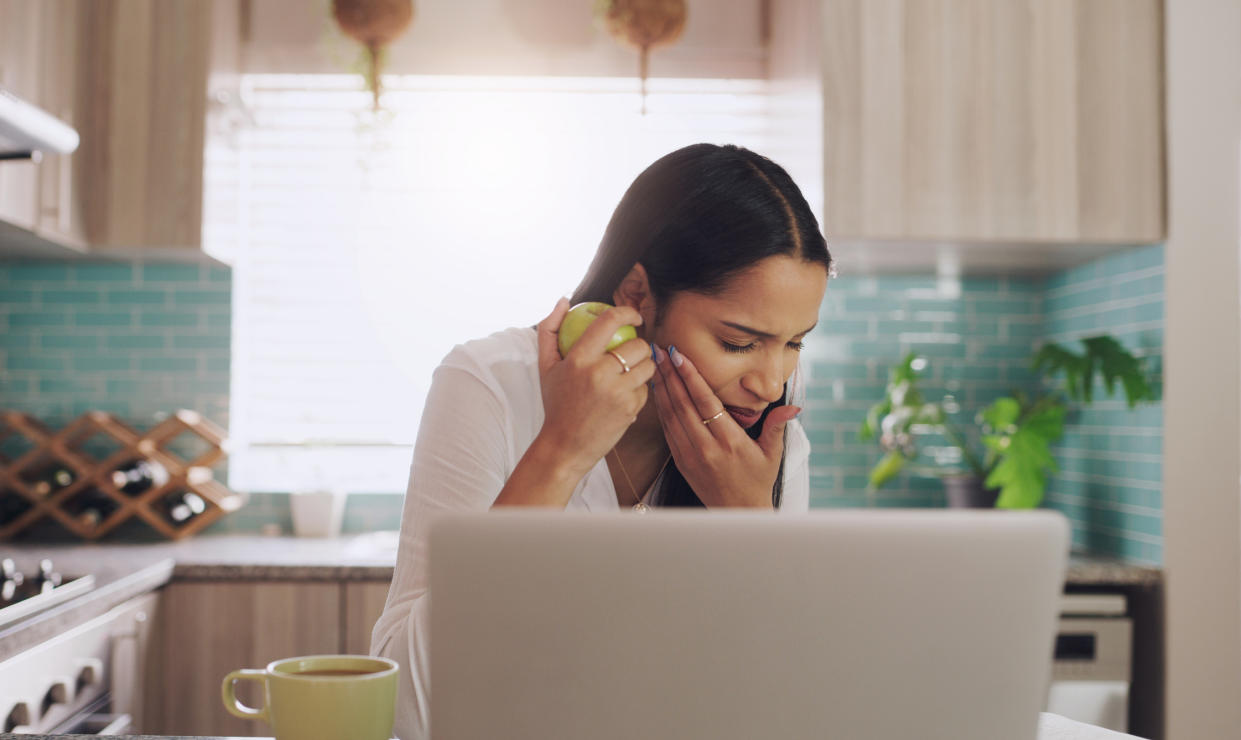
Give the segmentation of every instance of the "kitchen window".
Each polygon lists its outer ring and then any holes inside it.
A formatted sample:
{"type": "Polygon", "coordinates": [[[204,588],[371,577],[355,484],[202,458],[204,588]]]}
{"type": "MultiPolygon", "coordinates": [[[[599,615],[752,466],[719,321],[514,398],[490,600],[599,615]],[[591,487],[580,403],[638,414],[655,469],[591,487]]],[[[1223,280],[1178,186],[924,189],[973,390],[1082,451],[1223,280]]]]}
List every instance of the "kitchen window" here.
{"type": "Polygon", "coordinates": [[[548,313],[559,296],[570,294],[588,265],[613,209],[632,179],[659,156],[692,142],[734,143],[763,151],[767,133],[767,82],[754,79],[654,79],[648,83],[647,115],[641,115],[637,80],[621,78],[385,77],[384,111],[374,114],[354,75],[246,75],[241,78],[239,100],[219,101],[209,120],[205,182],[204,239],[206,251],[234,266],[229,486],[239,490],[275,491],[324,486],[355,492],[404,492],[419,418],[433,369],[455,344],[515,325],[532,325],[548,313]]]}

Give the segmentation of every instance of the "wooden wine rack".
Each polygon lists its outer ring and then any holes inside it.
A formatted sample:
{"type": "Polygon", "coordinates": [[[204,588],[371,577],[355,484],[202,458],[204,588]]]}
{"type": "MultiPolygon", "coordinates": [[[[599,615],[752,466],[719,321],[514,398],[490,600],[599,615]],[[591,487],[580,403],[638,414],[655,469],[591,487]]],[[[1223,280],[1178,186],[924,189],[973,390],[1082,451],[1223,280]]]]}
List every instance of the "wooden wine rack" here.
{"type": "Polygon", "coordinates": [[[31,447],[11,460],[0,454],[0,493],[15,493],[28,501],[30,508],[0,528],[0,541],[8,540],[45,517],[51,517],[74,534],[88,540],[98,539],[135,515],[168,538],[179,539],[192,535],[242,505],[243,497],[215,481],[210,466],[225,458],[223,430],[196,412],[181,409],[143,434],[111,415],[100,411],[87,412],[56,432],[29,414],[13,411],[0,412],[0,441],[17,434],[31,447]],[[141,458],[161,464],[169,473],[168,481],[131,496],[119,490],[112,482],[112,472],[141,458]],[[77,494],[92,489],[106,495],[117,507],[106,518],[94,524],[78,519],[66,508],[77,494]],[[191,491],[203,499],[206,509],[178,526],[160,514],[159,506],[165,495],[191,491]],[[73,472],[73,482],[42,496],[23,474],[53,465],[61,465],[73,472]],[[205,451],[188,461],[167,448],[185,433],[192,434],[207,445],[205,451]],[[118,448],[100,459],[87,452],[85,444],[99,435],[105,435],[108,446],[118,448]]]}

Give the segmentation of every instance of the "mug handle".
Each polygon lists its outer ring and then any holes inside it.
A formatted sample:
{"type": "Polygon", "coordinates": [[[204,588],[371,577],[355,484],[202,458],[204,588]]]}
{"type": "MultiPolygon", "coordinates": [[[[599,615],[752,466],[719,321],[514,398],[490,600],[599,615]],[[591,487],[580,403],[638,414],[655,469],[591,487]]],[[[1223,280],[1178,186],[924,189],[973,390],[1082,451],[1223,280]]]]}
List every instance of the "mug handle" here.
{"type": "Polygon", "coordinates": [[[227,711],[236,716],[245,719],[260,719],[268,722],[268,709],[264,699],[264,705],[260,708],[252,708],[240,703],[235,696],[235,685],[238,680],[256,681],[265,684],[267,674],[265,670],[243,669],[231,672],[224,679],[222,685],[222,697],[224,705],[227,711]]]}

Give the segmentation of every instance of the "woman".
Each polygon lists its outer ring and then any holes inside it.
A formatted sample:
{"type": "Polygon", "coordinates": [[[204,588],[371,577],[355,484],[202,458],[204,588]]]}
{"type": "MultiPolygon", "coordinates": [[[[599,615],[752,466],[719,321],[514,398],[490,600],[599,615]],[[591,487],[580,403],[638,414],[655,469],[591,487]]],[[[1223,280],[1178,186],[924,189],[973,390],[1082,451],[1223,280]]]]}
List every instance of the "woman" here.
{"type": "Polygon", "coordinates": [[[571,302],[601,301],[616,305],[591,324],[563,359],[557,349],[557,331],[571,303],[563,298],[536,328],[515,328],[454,348],[435,373],[416,443],[393,582],[384,612],[374,629],[372,651],[402,664],[395,732],[405,740],[428,737],[428,607],[426,562],[429,520],[437,513],[503,506],[531,506],[612,511],[662,506],[749,507],[799,511],[808,509],[808,438],[795,418],[801,409],[786,403],[802,340],[815,325],[832,263],[826,243],[803,196],[784,170],[765,158],[739,147],[696,144],[668,154],[647,168],[627,190],[608,225],[595,258],[571,302]],[[609,352],[605,348],[615,329],[635,324],[639,336],[609,352]]]}

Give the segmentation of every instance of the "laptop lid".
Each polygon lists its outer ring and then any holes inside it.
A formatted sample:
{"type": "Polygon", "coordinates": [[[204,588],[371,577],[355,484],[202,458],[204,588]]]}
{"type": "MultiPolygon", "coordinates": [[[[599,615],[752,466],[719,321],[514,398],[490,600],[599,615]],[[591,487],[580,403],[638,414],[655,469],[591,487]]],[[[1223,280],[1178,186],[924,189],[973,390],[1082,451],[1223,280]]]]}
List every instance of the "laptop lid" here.
{"type": "Polygon", "coordinates": [[[596,738],[847,738],[851,740],[1034,740],[1050,676],[1058,597],[1062,590],[1069,543],[1068,522],[1054,511],[834,510],[791,516],[770,513],[657,511],[647,515],[510,512],[444,516],[432,524],[430,554],[431,632],[431,725],[434,738],[596,738]]]}

